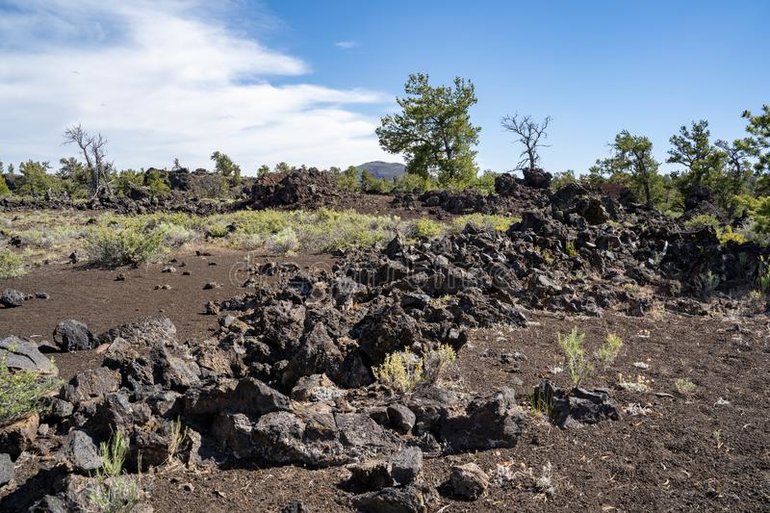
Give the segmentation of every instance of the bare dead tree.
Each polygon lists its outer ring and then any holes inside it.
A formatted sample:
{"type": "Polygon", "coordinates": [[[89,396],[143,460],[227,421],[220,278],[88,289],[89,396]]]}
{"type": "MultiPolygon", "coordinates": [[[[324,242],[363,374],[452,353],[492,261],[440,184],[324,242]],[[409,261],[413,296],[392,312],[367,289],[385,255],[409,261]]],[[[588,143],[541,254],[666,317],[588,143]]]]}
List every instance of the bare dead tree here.
{"type": "Polygon", "coordinates": [[[94,196],[98,196],[105,188],[107,192],[110,192],[109,182],[107,174],[113,163],[106,161],[106,148],[107,140],[99,133],[95,135],[91,135],[79,124],[66,129],[64,135],[65,140],[64,144],[69,144],[74,143],[79,147],[86,162],[86,165],[91,175],[91,191],[94,196]]]}
{"type": "Polygon", "coordinates": [[[505,130],[513,133],[518,136],[517,142],[523,144],[525,148],[520,154],[520,157],[525,157],[516,165],[516,169],[521,169],[525,168],[534,169],[540,159],[538,148],[543,147],[549,147],[547,145],[540,143],[541,138],[547,138],[546,130],[551,120],[550,116],[546,117],[542,122],[538,122],[532,119],[531,115],[521,116],[517,113],[512,116],[508,115],[504,116],[501,121],[501,125],[505,130]]]}

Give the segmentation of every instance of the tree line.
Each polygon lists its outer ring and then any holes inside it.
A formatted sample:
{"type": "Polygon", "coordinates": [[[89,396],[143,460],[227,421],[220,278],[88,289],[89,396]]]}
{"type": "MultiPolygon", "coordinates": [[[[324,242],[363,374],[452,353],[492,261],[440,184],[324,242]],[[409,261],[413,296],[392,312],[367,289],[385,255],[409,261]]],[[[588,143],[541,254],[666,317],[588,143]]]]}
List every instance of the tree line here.
{"type": "MultiPolygon", "coordinates": [[[[679,170],[666,174],[660,172],[660,163],[653,156],[653,145],[648,137],[623,130],[612,140],[608,157],[598,159],[587,171],[579,176],[571,170],[555,174],[555,186],[574,181],[594,186],[606,183],[624,184],[643,202],[666,211],[682,211],[689,201],[707,197],[725,211],[732,213],[738,196],[770,197],[770,105],[763,105],[761,113],[743,112],[742,116],[746,121],[746,136],[732,141],[712,139],[707,120],[694,121],[672,136],[666,162],[677,165],[679,170]]],[[[405,190],[437,188],[493,190],[495,173],[490,170],[480,173],[476,159],[480,128],[472,123],[469,109],[478,102],[472,81],[457,76],[450,85],[431,85],[427,74],[417,73],[409,76],[404,88],[405,96],[396,99],[400,112],[384,116],[376,132],[381,147],[391,153],[402,155],[406,163],[406,174],[391,181],[376,178],[366,170],[331,168],[342,188],[384,193],[394,189],[405,190]]],[[[6,170],[0,161],[0,197],[12,190],[21,195],[66,194],[72,197],[94,197],[105,194],[125,195],[132,187],[146,187],[154,197],[170,193],[167,169],[117,170],[107,154],[107,140],[100,133],[91,134],[79,124],[64,131],[64,142],[78,150],[78,157],[60,158],[58,170],[53,173],[49,162],[26,161],[19,164],[18,173],[11,163],[6,170]]],[[[545,145],[552,118],[537,119],[518,113],[501,117],[501,126],[522,147],[512,170],[532,169],[540,167],[540,151],[545,145]]],[[[219,178],[210,196],[226,196],[230,188],[241,184],[241,167],[223,152],[216,151],[210,156],[214,166],[212,175],[219,178]]],[[[265,164],[257,169],[257,177],[270,172],[285,172],[296,169],[281,161],[273,170],[265,164]]],[[[175,158],[171,171],[184,169],[175,158]]],[[[200,169],[195,173],[209,173],[200,169]]]]}
{"type": "MultiPolygon", "coordinates": [[[[625,184],[646,204],[668,210],[682,209],[687,198],[708,196],[727,212],[734,204],[734,198],[743,194],[770,195],[770,105],[763,105],[761,113],[757,115],[745,110],[742,115],[747,121],[746,136],[730,142],[720,139],[712,140],[708,122],[702,119],[682,128],[670,138],[667,162],[678,165],[680,169],[669,174],[660,173],[660,163],[653,156],[653,145],[648,137],[624,130],[617,134],[610,146],[610,155],[599,160],[579,178],[573,171],[557,173],[556,185],[578,180],[594,186],[609,182],[625,184]]],[[[431,86],[427,74],[411,74],[404,88],[406,96],[397,99],[401,112],[384,116],[376,131],[381,147],[388,152],[402,155],[407,163],[407,173],[437,181],[441,186],[474,185],[478,180],[479,170],[474,158],[481,128],[472,124],[469,110],[477,101],[473,82],[457,76],[451,86],[431,86]]],[[[522,150],[511,170],[537,168],[540,164],[540,148],[544,147],[551,118],[538,119],[518,113],[501,118],[501,127],[513,135],[522,150]]]]}

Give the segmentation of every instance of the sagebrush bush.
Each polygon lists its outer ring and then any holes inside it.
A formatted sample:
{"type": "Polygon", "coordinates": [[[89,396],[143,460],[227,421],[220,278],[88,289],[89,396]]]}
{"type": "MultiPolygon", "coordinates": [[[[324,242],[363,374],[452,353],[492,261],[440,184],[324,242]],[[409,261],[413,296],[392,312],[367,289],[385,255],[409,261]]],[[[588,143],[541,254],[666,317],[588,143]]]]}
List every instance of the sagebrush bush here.
{"type": "Polygon", "coordinates": [[[403,351],[392,353],[386,356],[383,364],[373,368],[372,372],[378,381],[398,392],[405,392],[413,390],[420,384],[435,383],[444,369],[456,360],[456,353],[451,346],[444,344],[422,356],[417,355],[408,349],[403,351]]]}
{"type": "Polygon", "coordinates": [[[16,277],[24,274],[24,265],[22,257],[18,255],[9,249],[2,249],[0,252],[0,279],[16,277]]]}
{"type": "Polygon", "coordinates": [[[60,384],[57,379],[50,377],[44,377],[34,372],[26,371],[11,371],[8,367],[5,358],[0,358],[0,426],[24,417],[40,408],[42,399],[52,393],[60,384]]]}
{"type": "Polygon", "coordinates": [[[417,220],[414,227],[415,235],[419,237],[426,237],[431,238],[440,236],[443,231],[443,226],[440,222],[425,218],[417,220]]]}
{"type": "Polygon", "coordinates": [[[288,255],[293,254],[300,250],[301,246],[299,238],[296,232],[293,228],[286,228],[281,231],[269,237],[266,242],[266,248],[269,253],[279,255],[288,255]]]}
{"type": "Polygon", "coordinates": [[[372,369],[375,378],[380,382],[399,392],[404,392],[412,390],[421,382],[423,373],[423,364],[422,359],[409,350],[395,352],[386,356],[382,364],[372,369]]]}
{"type": "Polygon", "coordinates": [[[131,226],[120,228],[112,228],[102,226],[89,233],[86,240],[88,260],[93,265],[111,268],[127,265],[136,265],[156,259],[162,252],[163,232],[159,230],[153,230],[131,226]]]}
{"type": "Polygon", "coordinates": [[[695,383],[688,378],[679,378],[675,380],[675,388],[681,395],[685,396],[689,396],[695,391],[696,387],[695,383]]]}
{"type": "Polygon", "coordinates": [[[481,230],[506,231],[512,224],[521,220],[521,217],[511,216],[506,216],[476,213],[459,216],[453,219],[451,227],[453,232],[460,232],[469,224],[481,230]]]}

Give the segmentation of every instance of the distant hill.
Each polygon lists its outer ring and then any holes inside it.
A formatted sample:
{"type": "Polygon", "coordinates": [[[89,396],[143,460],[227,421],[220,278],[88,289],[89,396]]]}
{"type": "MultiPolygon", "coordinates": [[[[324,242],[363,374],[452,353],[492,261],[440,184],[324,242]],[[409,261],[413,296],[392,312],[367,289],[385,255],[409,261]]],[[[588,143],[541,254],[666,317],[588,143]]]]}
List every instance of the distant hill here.
{"type": "Polygon", "coordinates": [[[405,172],[405,165],[400,163],[391,163],[380,161],[372,161],[356,166],[359,171],[367,170],[373,174],[377,178],[383,178],[391,181],[394,177],[403,175],[405,172]]]}

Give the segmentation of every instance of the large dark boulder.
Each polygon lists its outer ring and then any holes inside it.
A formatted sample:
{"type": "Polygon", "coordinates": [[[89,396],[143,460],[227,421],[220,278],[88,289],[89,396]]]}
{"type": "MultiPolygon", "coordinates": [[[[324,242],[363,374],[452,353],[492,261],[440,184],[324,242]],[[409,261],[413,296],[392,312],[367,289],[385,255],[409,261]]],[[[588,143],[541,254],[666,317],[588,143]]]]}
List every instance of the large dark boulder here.
{"type": "Polygon", "coordinates": [[[597,390],[593,391],[577,388],[567,391],[557,388],[549,380],[543,380],[534,390],[534,400],[547,411],[554,424],[562,428],[577,427],[586,424],[593,424],[606,420],[618,420],[620,416],[619,410],[610,400],[606,392],[597,390]]]}
{"type": "Polygon", "coordinates": [[[15,289],[5,289],[0,295],[0,304],[6,308],[13,308],[22,306],[24,301],[26,297],[25,294],[15,289]]]}
{"type": "Polygon", "coordinates": [[[161,344],[169,346],[176,346],[178,343],[176,328],[170,319],[166,316],[161,314],[152,316],[143,317],[136,320],[110,329],[106,332],[99,336],[99,343],[113,343],[116,339],[121,338],[130,344],[141,346],[151,347],[157,344],[161,344]]]}
{"type": "Polygon", "coordinates": [[[120,387],[120,376],[117,372],[105,367],[101,367],[94,369],[89,369],[81,372],[74,376],[63,390],[63,394],[62,399],[68,402],[76,405],[84,401],[88,401],[102,397],[110,393],[117,392],[120,387]]]}
{"type": "Polygon", "coordinates": [[[85,432],[81,430],[73,430],[68,435],[61,449],[61,454],[69,464],[76,472],[87,473],[97,470],[103,465],[96,445],[91,437],[85,432]]]}
{"type": "Polygon", "coordinates": [[[53,339],[55,343],[62,351],[69,352],[93,349],[96,344],[96,339],[86,324],[80,321],[72,319],[68,319],[60,322],[55,329],[53,335],[53,339]]]}
{"type": "Polygon", "coordinates": [[[523,175],[523,181],[526,186],[539,189],[548,189],[553,178],[553,175],[539,168],[527,168],[522,171],[523,175]]]}
{"type": "Polygon", "coordinates": [[[502,173],[495,177],[494,185],[495,193],[496,193],[502,196],[511,196],[519,187],[515,177],[509,173],[502,173]]]}
{"type": "Polygon", "coordinates": [[[516,404],[513,390],[505,389],[487,398],[477,398],[470,403],[463,414],[443,419],[440,425],[440,436],[446,444],[449,452],[461,452],[515,446],[522,432],[524,423],[524,417],[516,404]]]}

